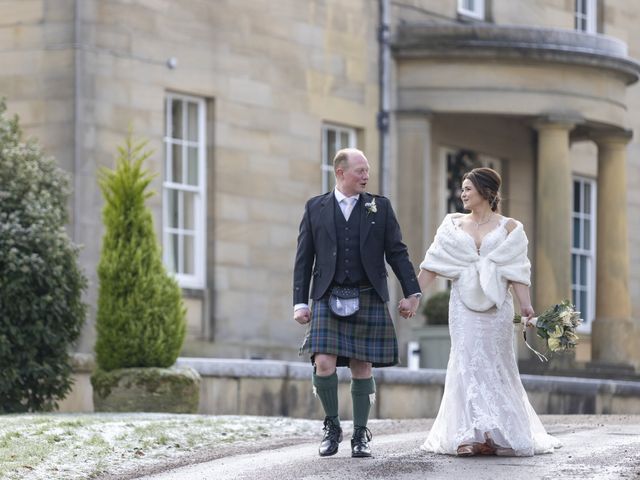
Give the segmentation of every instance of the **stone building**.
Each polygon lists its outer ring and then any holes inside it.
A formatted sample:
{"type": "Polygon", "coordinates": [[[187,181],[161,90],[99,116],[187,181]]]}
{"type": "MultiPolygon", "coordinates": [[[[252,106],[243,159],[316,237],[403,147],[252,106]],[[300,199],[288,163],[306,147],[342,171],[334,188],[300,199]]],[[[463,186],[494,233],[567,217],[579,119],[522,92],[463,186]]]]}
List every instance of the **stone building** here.
{"type": "MultiPolygon", "coordinates": [[[[566,297],[575,299],[585,318],[577,360],[640,367],[640,88],[637,83],[640,73],[640,4],[624,0],[7,0],[0,3],[0,93],[25,126],[73,177],[70,234],[83,246],[81,261],[92,283],[87,298],[92,310],[78,350],[89,352],[93,347],[102,201],[95,177],[100,166],[111,166],[129,125],[156,150],[148,166],[156,175],[151,203],[167,267],[177,275],[188,309],[189,336],[184,355],[247,358],[295,359],[303,331],[291,318],[291,278],[298,226],[306,198],[333,187],[330,160],[337,147],[353,145],[365,150],[373,167],[371,191],[384,193],[393,200],[414,263],[418,265],[444,213],[455,210],[459,175],[473,165],[491,165],[504,175],[504,213],[522,220],[529,235],[534,278],[534,307],[541,309],[566,297]]],[[[396,319],[403,353],[412,334],[410,322],[396,319]]]]}

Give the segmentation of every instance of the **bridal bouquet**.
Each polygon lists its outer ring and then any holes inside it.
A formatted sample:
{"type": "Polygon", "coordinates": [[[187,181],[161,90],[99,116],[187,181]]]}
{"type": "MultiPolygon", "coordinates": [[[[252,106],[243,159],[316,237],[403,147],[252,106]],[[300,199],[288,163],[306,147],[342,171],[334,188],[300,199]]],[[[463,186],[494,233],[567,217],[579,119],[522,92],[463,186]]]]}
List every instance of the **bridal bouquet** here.
{"type": "MultiPolygon", "coordinates": [[[[576,312],[573,305],[567,300],[564,301],[554,306],[543,312],[540,316],[528,320],[535,325],[537,335],[546,341],[547,346],[550,352],[564,351],[575,348],[578,340],[575,330],[582,321],[580,317],[580,312],[576,312]]],[[[547,357],[531,347],[526,340],[526,331],[523,332],[525,343],[528,348],[534,352],[541,361],[548,361],[547,357]]],[[[516,314],[513,321],[515,323],[522,323],[522,315],[516,314]]]]}

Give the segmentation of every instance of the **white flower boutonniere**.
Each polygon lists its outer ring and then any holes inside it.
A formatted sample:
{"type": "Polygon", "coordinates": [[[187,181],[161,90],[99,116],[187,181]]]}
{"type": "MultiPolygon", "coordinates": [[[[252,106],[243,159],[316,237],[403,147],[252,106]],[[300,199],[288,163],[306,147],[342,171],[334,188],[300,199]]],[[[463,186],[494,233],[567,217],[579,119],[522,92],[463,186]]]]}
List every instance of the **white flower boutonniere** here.
{"type": "Polygon", "coordinates": [[[373,198],[371,202],[368,202],[364,205],[367,210],[368,213],[376,213],[377,211],[377,206],[375,202],[375,198],[373,198]]]}

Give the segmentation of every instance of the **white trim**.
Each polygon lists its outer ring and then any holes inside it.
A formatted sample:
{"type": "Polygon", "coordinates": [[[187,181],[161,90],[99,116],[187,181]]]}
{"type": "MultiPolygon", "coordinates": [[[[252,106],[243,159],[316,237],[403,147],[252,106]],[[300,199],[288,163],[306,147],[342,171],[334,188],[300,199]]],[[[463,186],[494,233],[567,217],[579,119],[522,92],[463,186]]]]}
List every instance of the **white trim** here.
{"type": "MultiPolygon", "coordinates": [[[[571,246],[571,254],[573,263],[573,255],[579,255],[587,257],[587,268],[586,289],[580,284],[574,283],[572,265],[572,294],[575,290],[587,292],[587,302],[589,318],[585,318],[583,312],[583,317],[584,323],[578,328],[578,332],[589,333],[595,317],[596,301],[596,261],[597,247],[596,243],[597,235],[597,183],[594,179],[580,176],[575,174],[572,178],[571,233],[572,231],[571,246]],[[583,211],[575,212],[573,202],[576,193],[573,190],[575,182],[579,182],[581,186],[581,198],[583,198],[584,193],[584,185],[588,184],[591,190],[590,207],[590,214],[583,211]],[[584,220],[589,220],[590,249],[574,247],[574,234],[573,223],[576,218],[580,220],[579,234],[583,234],[582,229],[584,224],[584,220]]],[[[576,269],[581,274],[579,264],[576,269]]]]}
{"type": "Polygon", "coordinates": [[[174,274],[180,286],[184,288],[199,288],[205,288],[206,243],[206,103],[204,99],[180,94],[168,93],[165,100],[165,157],[163,187],[163,258],[168,270],[174,274]],[[182,117],[182,139],[176,139],[174,133],[169,131],[172,126],[172,103],[175,100],[181,101],[182,117]],[[197,120],[198,141],[187,140],[188,103],[197,104],[197,120]],[[184,183],[177,182],[172,177],[172,148],[175,144],[180,146],[182,154],[181,178],[184,183]],[[197,186],[186,183],[189,171],[188,148],[197,148],[197,186]],[[182,273],[185,267],[184,241],[186,237],[193,237],[193,274],[182,273]],[[184,193],[193,194],[193,228],[184,228],[184,193]],[[169,196],[170,192],[177,192],[178,225],[169,227],[169,196]],[[174,267],[171,263],[172,257],[170,235],[177,235],[178,245],[177,272],[173,272],[174,267]]]}
{"type": "Polygon", "coordinates": [[[457,11],[460,15],[480,20],[485,20],[485,9],[484,0],[458,0],[458,4],[457,11]],[[470,8],[465,4],[469,2],[473,3],[470,8]]]}
{"type": "Polygon", "coordinates": [[[343,148],[357,148],[357,143],[356,128],[340,126],[335,124],[326,123],[322,125],[321,142],[321,161],[322,183],[322,193],[329,191],[329,177],[334,175],[333,165],[332,164],[333,158],[328,158],[329,154],[329,149],[327,143],[328,131],[335,131],[335,142],[333,146],[335,152],[343,148]],[[343,133],[348,134],[348,145],[343,145],[340,138],[343,133]]]}
{"type": "Polygon", "coordinates": [[[575,0],[574,7],[574,26],[576,30],[591,34],[597,34],[597,0],[575,0]],[[585,22],[585,27],[581,26],[583,22],[585,22]]]}

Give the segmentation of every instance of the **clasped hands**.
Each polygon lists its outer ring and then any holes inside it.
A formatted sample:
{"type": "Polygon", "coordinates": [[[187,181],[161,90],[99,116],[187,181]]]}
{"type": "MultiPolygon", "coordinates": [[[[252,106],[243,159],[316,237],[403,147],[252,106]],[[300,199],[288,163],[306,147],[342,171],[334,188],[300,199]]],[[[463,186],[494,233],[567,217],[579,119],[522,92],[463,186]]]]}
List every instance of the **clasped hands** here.
{"type": "Polygon", "coordinates": [[[400,315],[404,318],[409,318],[415,316],[419,303],[419,298],[416,296],[411,296],[406,298],[401,299],[398,305],[398,310],[400,315]]]}

